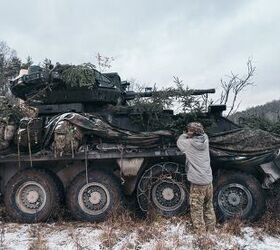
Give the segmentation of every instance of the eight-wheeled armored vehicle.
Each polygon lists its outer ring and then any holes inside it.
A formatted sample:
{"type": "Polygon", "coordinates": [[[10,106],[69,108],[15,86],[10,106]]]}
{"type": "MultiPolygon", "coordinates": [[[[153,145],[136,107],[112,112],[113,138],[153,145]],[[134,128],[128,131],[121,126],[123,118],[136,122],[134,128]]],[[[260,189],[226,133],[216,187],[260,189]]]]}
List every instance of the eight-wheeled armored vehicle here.
{"type": "MultiPolygon", "coordinates": [[[[36,117],[21,119],[19,123],[15,122],[12,116],[1,118],[0,134],[1,138],[0,173],[1,191],[6,209],[12,219],[22,222],[31,222],[46,221],[65,203],[75,219],[95,222],[104,220],[120,208],[124,197],[134,197],[141,212],[146,213],[151,209],[165,216],[179,215],[187,211],[188,203],[188,185],[185,168],[185,158],[176,146],[176,135],[171,128],[185,117],[181,114],[175,115],[169,110],[163,110],[157,114],[164,122],[151,131],[144,131],[143,124],[147,124],[145,113],[126,104],[135,97],[148,98],[154,93],[150,91],[139,93],[127,90],[129,83],[122,81],[117,73],[101,73],[91,67],[82,67],[83,78],[74,73],[76,69],[69,65],[58,65],[54,68],[44,69],[38,66],[32,66],[24,74],[11,82],[11,93],[35,107],[38,113],[36,117]],[[172,124],[168,128],[160,127],[164,123],[172,124]],[[69,81],[69,75],[73,76],[74,80],[69,81]]],[[[265,210],[265,189],[270,188],[280,177],[280,166],[277,158],[280,145],[279,137],[260,131],[255,132],[241,128],[221,115],[226,106],[212,105],[207,112],[197,114],[196,118],[205,121],[206,130],[210,137],[211,155],[215,190],[214,199],[215,207],[220,218],[225,219],[240,215],[243,219],[256,220],[265,210]],[[264,142],[262,146],[257,143],[247,143],[251,138],[263,138],[264,142]]],[[[211,90],[190,90],[190,95],[201,95],[215,92],[211,90]]]]}

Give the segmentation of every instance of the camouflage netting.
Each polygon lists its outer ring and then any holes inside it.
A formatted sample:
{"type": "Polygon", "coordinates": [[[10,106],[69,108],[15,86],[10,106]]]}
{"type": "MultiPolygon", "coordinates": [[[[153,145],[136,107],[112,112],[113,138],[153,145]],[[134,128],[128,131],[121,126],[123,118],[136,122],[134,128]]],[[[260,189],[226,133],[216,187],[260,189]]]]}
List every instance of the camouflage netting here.
{"type": "Polygon", "coordinates": [[[24,112],[16,102],[12,103],[8,98],[4,96],[0,96],[0,151],[8,149],[13,139],[16,130],[20,120],[21,119],[25,116],[24,112]]]}
{"type": "MultiPolygon", "coordinates": [[[[60,115],[54,118],[49,124],[45,138],[45,145],[48,145],[56,128],[62,121],[66,121],[75,126],[82,129],[85,133],[88,131],[97,137],[108,141],[137,146],[142,147],[153,147],[161,145],[162,142],[175,143],[175,136],[173,132],[158,130],[160,131],[148,132],[134,132],[117,128],[112,126],[105,121],[92,115],[87,117],[76,113],[65,113],[67,114],[60,115]]],[[[210,137],[210,150],[217,155],[240,155],[253,156],[268,153],[280,148],[280,136],[257,129],[256,130],[250,129],[238,129],[226,132],[210,137]]]]}
{"type": "Polygon", "coordinates": [[[94,65],[90,63],[85,63],[80,65],[58,64],[53,68],[43,68],[39,66],[30,66],[27,72],[23,72],[16,78],[10,83],[10,87],[11,91],[15,96],[24,100],[31,100],[42,101],[46,95],[49,95],[53,90],[85,88],[88,89],[93,89],[96,85],[110,80],[103,76],[96,70],[94,65]]]}
{"type": "Polygon", "coordinates": [[[21,119],[26,116],[32,116],[35,111],[36,110],[31,109],[23,104],[21,104],[20,105],[19,100],[10,100],[8,97],[4,96],[0,96],[0,118],[1,120],[12,121],[17,124],[20,120],[21,119]]]}
{"type": "Polygon", "coordinates": [[[242,129],[238,129],[213,136],[210,139],[210,146],[212,151],[218,154],[228,153],[232,154],[245,155],[255,155],[262,154],[273,151],[273,150],[280,149],[280,136],[275,134],[271,133],[258,129],[253,129],[246,128],[242,129]]]}
{"type": "Polygon", "coordinates": [[[80,128],[76,126],[71,124],[70,122],[64,120],[60,120],[62,121],[57,122],[54,131],[54,140],[53,145],[52,145],[55,156],[61,156],[66,153],[67,154],[72,153],[72,156],[74,156],[74,153],[78,151],[78,149],[81,144],[83,138],[83,134],[80,128]]]}
{"type": "Polygon", "coordinates": [[[97,72],[94,65],[90,63],[83,63],[85,64],[77,65],[57,65],[56,67],[56,71],[61,74],[63,82],[65,83],[66,87],[70,88],[75,87],[86,87],[91,88],[95,85],[97,72]]]}
{"type": "Polygon", "coordinates": [[[75,126],[83,130],[83,134],[84,133],[90,132],[90,134],[102,139],[108,141],[148,148],[157,146],[161,144],[163,139],[173,139],[174,137],[172,133],[168,131],[141,132],[138,133],[126,130],[123,130],[112,126],[103,120],[99,118],[92,115],[88,117],[75,113],[64,113],[66,114],[59,115],[53,118],[49,123],[45,137],[44,146],[48,146],[50,143],[56,128],[62,121],[66,121],[75,126]]]}

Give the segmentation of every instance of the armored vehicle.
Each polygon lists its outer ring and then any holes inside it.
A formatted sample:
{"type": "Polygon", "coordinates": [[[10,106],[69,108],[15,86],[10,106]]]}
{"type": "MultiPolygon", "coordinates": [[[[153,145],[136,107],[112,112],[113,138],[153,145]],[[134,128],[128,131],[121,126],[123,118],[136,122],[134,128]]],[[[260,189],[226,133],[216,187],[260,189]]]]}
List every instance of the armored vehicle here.
{"type": "MultiPolygon", "coordinates": [[[[181,132],[189,119],[183,114],[174,114],[169,110],[162,110],[157,113],[158,123],[147,130],[147,116],[149,111],[143,112],[136,107],[128,105],[128,101],[137,98],[148,98],[155,94],[153,91],[135,92],[127,90],[129,83],[121,80],[117,73],[100,73],[90,65],[84,65],[80,68],[68,65],[59,65],[45,69],[33,65],[22,75],[11,82],[11,92],[37,109],[37,116],[21,119],[18,124],[11,116],[1,118],[1,148],[0,163],[1,191],[6,209],[12,219],[22,222],[32,222],[47,221],[65,202],[74,219],[95,222],[102,221],[122,207],[124,198],[128,197],[135,198],[140,211],[144,214],[152,210],[164,216],[175,216],[186,212],[188,205],[188,185],[185,168],[185,158],[176,146],[176,130],[181,132]]],[[[214,199],[215,207],[220,220],[238,216],[245,219],[254,220],[261,216],[265,208],[265,189],[270,188],[280,177],[280,166],[278,160],[279,137],[262,131],[255,131],[244,129],[222,116],[225,106],[221,105],[213,105],[205,112],[196,114],[195,119],[203,122],[210,137],[211,157],[214,179],[215,192],[214,199]],[[262,145],[247,138],[262,138],[262,145]]],[[[189,90],[189,95],[200,95],[214,93],[214,89],[208,90],[189,90]]],[[[175,91],[171,95],[181,95],[175,91]]]]}

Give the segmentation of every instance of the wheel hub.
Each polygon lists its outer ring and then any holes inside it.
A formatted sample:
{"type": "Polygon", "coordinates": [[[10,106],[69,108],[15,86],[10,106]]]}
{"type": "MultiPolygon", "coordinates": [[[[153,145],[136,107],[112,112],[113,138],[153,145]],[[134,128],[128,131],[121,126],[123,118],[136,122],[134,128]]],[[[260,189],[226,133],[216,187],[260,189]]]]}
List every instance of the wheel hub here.
{"type": "Polygon", "coordinates": [[[238,195],[234,193],[230,193],[228,196],[228,200],[229,204],[231,204],[233,206],[237,206],[239,205],[241,200],[239,196],[238,195]]]}
{"type": "Polygon", "coordinates": [[[162,196],[164,199],[169,201],[173,199],[175,195],[173,189],[172,189],[168,187],[168,188],[163,189],[162,194],[162,196]]]}
{"type": "Polygon", "coordinates": [[[161,180],[153,186],[152,191],[152,200],[156,207],[163,211],[172,211],[177,209],[181,206],[184,201],[185,197],[185,192],[183,188],[182,188],[180,184],[173,181],[167,180],[161,180]]]}
{"type": "Polygon", "coordinates": [[[26,213],[30,214],[34,214],[38,212],[45,206],[46,200],[46,192],[42,185],[34,181],[30,181],[22,184],[17,191],[15,196],[15,200],[17,205],[20,210],[26,213]]]}
{"type": "Polygon", "coordinates": [[[95,182],[91,182],[83,186],[79,192],[78,197],[78,202],[81,209],[86,213],[92,215],[97,215],[103,213],[109,207],[110,201],[110,195],[108,189],[103,184],[95,182]]]}
{"type": "Polygon", "coordinates": [[[39,195],[37,191],[33,190],[31,191],[29,191],[26,196],[28,202],[30,203],[34,203],[38,201],[39,197],[39,195]]]}
{"type": "Polygon", "coordinates": [[[93,205],[99,204],[97,203],[100,203],[102,198],[100,193],[95,191],[96,192],[92,192],[90,195],[89,200],[93,205]]]}

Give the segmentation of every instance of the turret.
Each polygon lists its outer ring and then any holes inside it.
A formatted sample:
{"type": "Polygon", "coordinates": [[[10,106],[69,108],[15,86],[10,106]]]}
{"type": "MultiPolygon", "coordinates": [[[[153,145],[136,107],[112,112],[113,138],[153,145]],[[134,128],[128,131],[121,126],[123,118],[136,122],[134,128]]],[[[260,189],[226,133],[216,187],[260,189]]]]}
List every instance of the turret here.
{"type": "MultiPolygon", "coordinates": [[[[76,68],[79,66],[63,65],[58,64],[57,66],[49,69],[42,68],[38,66],[30,66],[27,72],[26,69],[22,74],[11,82],[10,87],[12,93],[17,97],[27,101],[30,105],[38,107],[40,114],[53,114],[71,111],[80,112],[91,112],[99,109],[107,105],[125,105],[127,101],[135,99],[137,97],[143,98],[150,97],[154,94],[164,92],[162,91],[154,91],[136,92],[127,90],[130,84],[129,82],[123,81],[117,73],[101,73],[91,66],[86,65],[82,65],[81,68],[76,68]]],[[[189,90],[190,95],[201,95],[211,93],[215,93],[215,89],[206,89],[204,90],[194,89],[189,90]]],[[[176,96],[180,95],[179,91],[175,90],[169,96],[176,96]]]]}

